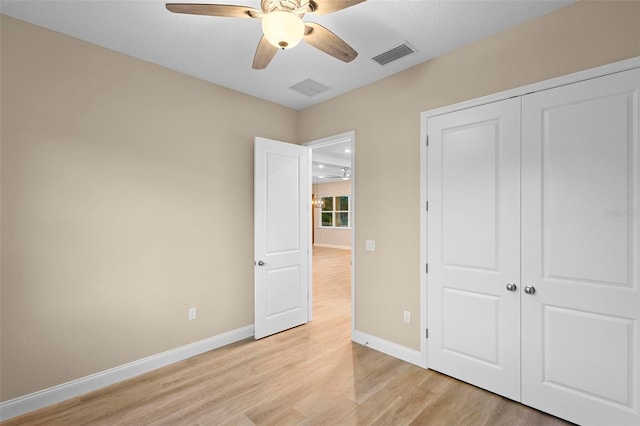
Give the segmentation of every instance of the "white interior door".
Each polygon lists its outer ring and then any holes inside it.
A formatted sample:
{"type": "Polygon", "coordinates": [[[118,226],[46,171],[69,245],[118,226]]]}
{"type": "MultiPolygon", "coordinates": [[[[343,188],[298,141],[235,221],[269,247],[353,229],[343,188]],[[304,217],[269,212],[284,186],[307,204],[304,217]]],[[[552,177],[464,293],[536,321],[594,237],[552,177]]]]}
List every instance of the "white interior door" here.
{"type": "Polygon", "coordinates": [[[255,137],[255,156],[254,212],[255,282],[255,338],[258,339],[308,322],[310,290],[309,272],[310,210],[310,158],[308,148],[301,146],[255,137]]]}
{"type": "Polygon", "coordinates": [[[429,367],[468,382],[516,400],[520,399],[520,281],[520,99],[510,99],[500,102],[430,118],[428,122],[428,196],[429,202],[428,225],[428,318],[429,330],[428,351],[429,367]]]}
{"type": "Polygon", "coordinates": [[[535,294],[522,294],[522,402],[580,424],[640,424],[639,409],[640,309],[639,277],[640,257],[640,163],[638,94],[640,86],[640,70],[634,70],[528,95],[523,98],[522,285],[534,288],[535,294]]]}

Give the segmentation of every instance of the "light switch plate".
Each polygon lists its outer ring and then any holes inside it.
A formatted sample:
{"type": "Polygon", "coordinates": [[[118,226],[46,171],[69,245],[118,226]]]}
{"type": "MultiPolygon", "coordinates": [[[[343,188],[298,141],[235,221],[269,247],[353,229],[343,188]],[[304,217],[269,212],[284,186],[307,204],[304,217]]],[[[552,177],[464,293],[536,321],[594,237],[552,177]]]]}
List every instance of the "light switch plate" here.
{"type": "Polygon", "coordinates": [[[366,250],[369,251],[375,251],[375,240],[366,240],[366,250]]]}

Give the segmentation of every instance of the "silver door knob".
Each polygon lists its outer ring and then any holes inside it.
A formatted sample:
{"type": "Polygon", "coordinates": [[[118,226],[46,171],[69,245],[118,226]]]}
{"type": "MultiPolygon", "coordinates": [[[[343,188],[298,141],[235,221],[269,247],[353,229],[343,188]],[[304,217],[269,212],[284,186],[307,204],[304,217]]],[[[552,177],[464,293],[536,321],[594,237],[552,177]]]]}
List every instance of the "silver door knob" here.
{"type": "Polygon", "coordinates": [[[524,292],[529,295],[533,295],[535,292],[536,291],[534,287],[532,286],[527,286],[524,288],[524,292]]]}
{"type": "Polygon", "coordinates": [[[517,288],[516,284],[512,283],[507,283],[506,288],[508,291],[513,292],[517,290],[517,288]]]}
{"type": "Polygon", "coordinates": [[[260,260],[258,262],[257,260],[257,265],[259,266],[263,266],[265,265],[264,261],[260,260]]]}

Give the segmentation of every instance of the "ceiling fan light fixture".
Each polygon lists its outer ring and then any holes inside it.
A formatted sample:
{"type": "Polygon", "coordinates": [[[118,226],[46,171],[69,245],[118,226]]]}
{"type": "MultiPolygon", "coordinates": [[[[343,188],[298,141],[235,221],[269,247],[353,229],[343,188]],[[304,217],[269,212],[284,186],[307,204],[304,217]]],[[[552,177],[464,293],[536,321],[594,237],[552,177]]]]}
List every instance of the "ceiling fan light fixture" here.
{"type": "Polygon", "coordinates": [[[301,41],[305,31],[305,27],[304,23],[300,17],[293,13],[285,11],[275,11],[265,15],[262,20],[262,27],[264,35],[269,42],[274,46],[281,49],[286,49],[294,47],[301,41]]]}

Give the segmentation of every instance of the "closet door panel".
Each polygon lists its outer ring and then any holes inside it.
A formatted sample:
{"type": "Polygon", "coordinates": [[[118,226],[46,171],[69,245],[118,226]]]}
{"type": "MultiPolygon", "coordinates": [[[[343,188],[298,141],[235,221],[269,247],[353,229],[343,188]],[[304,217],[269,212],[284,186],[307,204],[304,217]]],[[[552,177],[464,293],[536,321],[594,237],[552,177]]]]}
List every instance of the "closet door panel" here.
{"type": "Polygon", "coordinates": [[[522,402],[580,424],[639,424],[638,405],[640,314],[639,274],[640,252],[639,211],[640,189],[639,174],[640,152],[638,137],[640,71],[634,70],[523,96],[522,106],[522,285],[535,288],[534,294],[522,294],[522,402]]]}
{"type": "Polygon", "coordinates": [[[428,186],[429,205],[428,224],[428,250],[429,272],[428,276],[429,336],[428,347],[429,367],[516,400],[520,399],[519,292],[506,290],[507,283],[519,284],[519,259],[520,99],[512,99],[429,119],[428,186]]]}

